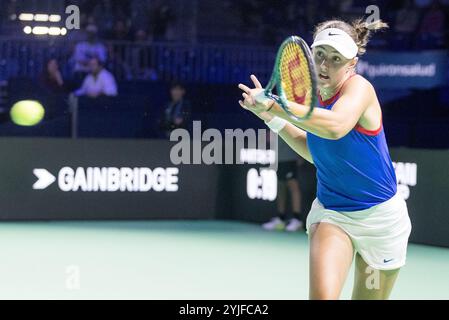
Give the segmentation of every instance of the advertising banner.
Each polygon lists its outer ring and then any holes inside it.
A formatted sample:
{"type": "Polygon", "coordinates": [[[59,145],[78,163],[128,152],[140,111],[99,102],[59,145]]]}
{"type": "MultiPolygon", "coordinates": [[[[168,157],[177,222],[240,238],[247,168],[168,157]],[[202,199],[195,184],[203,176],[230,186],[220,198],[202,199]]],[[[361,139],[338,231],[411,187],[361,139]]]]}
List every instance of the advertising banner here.
{"type": "Polygon", "coordinates": [[[448,51],[442,51],[406,52],[396,52],[392,53],[386,52],[377,52],[369,52],[365,55],[361,57],[357,65],[357,72],[368,79],[376,88],[411,88],[424,89],[448,85],[448,51]]]}
{"type": "MultiPolygon", "coordinates": [[[[193,149],[203,150],[203,159],[195,159],[193,152],[188,156],[196,160],[190,164],[172,161],[171,154],[177,143],[163,140],[129,140],[2,138],[0,144],[2,155],[0,162],[0,220],[120,219],[218,219],[247,221],[261,223],[276,215],[276,201],[278,194],[277,160],[275,151],[244,147],[234,154],[240,164],[217,164],[205,162],[206,145],[192,145],[193,149]]],[[[396,173],[399,193],[406,200],[413,228],[410,241],[426,244],[449,246],[449,151],[393,148],[391,154],[396,173]]],[[[307,162],[298,167],[298,179],[302,195],[302,213],[307,214],[316,192],[315,168],[307,162]]]]}
{"type": "Polygon", "coordinates": [[[42,139],[6,138],[0,140],[2,155],[0,162],[0,219],[18,220],[23,219],[167,219],[179,218],[210,219],[216,211],[216,188],[219,178],[218,167],[202,165],[173,165],[170,160],[170,151],[172,144],[167,141],[146,140],[42,139]]]}

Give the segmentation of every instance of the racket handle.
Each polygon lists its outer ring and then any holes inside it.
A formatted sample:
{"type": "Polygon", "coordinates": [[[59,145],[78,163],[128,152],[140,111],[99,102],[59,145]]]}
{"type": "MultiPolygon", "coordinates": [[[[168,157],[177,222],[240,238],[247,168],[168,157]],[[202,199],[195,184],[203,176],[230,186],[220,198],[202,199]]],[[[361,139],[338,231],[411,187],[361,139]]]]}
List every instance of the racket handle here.
{"type": "MultiPolygon", "coordinates": [[[[279,104],[280,105],[284,104],[283,103],[279,96],[272,94],[271,92],[265,91],[264,93],[265,97],[279,104]]],[[[271,110],[274,105],[274,103],[266,110],[267,112],[271,110]]]]}
{"type": "Polygon", "coordinates": [[[255,100],[257,100],[257,102],[262,104],[266,104],[270,101],[274,99],[271,98],[271,94],[264,91],[260,91],[257,95],[254,96],[255,100]]]}
{"type": "Polygon", "coordinates": [[[254,98],[256,101],[256,102],[264,105],[268,107],[265,111],[269,111],[273,106],[274,105],[273,100],[267,93],[266,91],[262,91],[255,95],[254,98]]]}

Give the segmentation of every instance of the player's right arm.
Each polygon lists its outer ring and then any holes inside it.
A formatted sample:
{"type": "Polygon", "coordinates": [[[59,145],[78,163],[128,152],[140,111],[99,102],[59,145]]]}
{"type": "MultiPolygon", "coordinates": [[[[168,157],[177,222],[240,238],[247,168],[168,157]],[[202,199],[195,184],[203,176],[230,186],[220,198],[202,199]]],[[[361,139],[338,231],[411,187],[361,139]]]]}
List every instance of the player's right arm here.
{"type": "Polygon", "coordinates": [[[289,123],[286,124],[286,125],[278,134],[292,149],[302,157],[309,162],[313,164],[313,159],[307,145],[307,132],[289,123]]]}
{"type": "MultiPolygon", "coordinates": [[[[304,130],[288,122],[287,122],[283,129],[278,132],[278,135],[297,153],[306,160],[313,164],[313,159],[307,145],[307,132],[304,130]]],[[[245,93],[242,94],[244,101],[238,101],[241,107],[252,112],[262,120],[267,123],[274,118],[274,115],[269,112],[263,111],[265,109],[258,109],[254,104],[254,100],[249,96],[245,93]]],[[[254,75],[250,75],[254,83],[261,87],[261,86],[257,79],[254,75]]],[[[240,89],[242,85],[240,83],[239,87],[240,89]]]]}
{"type": "MultiPolygon", "coordinates": [[[[307,133],[305,130],[301,129],[290,123],[287,123],[283,129],[278,132],[278,135],[298,154],[302,157],[309,162],[313,164],[313,159],[307,145],[307,133]]],[[[263,113],[258,114],[259,117],[267,123],[274,117],[271,114],[263,112],[263,113]]]]}
{"type": "MultiPolygon", "coordinates": [[[[309,162],[313,164],[313,159],[307,145],[307,133],[305,130],[301,129],[290,123],[286,123],[285,127],[279,131],[278,135],[298,154],[303,158],[309,162]]],[[[266,122],[266,123],[273,119],[273,115],[267,112],[263,112],[256,114],[259,118],[266,122]]]]}

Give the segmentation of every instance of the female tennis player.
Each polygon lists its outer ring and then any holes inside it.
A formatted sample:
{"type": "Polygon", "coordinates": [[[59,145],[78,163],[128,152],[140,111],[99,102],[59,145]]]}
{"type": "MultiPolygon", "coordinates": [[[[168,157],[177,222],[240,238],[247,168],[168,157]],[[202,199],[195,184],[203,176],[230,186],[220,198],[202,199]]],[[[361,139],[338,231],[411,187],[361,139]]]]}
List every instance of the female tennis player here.
{"type": "MultiPolygon", "coordinates": [[[[354,71],[359,57],[365,52],[371,31],[386,28],[386,24],[379,20],[373,23],[357,20],[349,24],[339,20],[330,20],[316,26],[312,51],[318,77],[319,107],[314,109],[309,119],[298,122],[289,117],[278,104],[264,96],[262,86],[255,76],[251,75],[255,88],[239,84],[244,100],[238,102],[242,107],[253,112],[265,122],[271,130],[277,133],[301,156],[317,167],[317,197],[313,203],[307,219],[307,226],[310,243],[310,279],[309,298],[314,299],[338,299],[355,254],[355,275],[352,299],[388,299],[400,269],[405,264],[408,239],[411,231],[411,225],[405,201],[397,193],[396,177],[388,149],[382,124],[382,111],[373,86],[354,71]]],[[[298,116],[307,115],[308,107],[289,101],[288,108],[298,116]]]]}

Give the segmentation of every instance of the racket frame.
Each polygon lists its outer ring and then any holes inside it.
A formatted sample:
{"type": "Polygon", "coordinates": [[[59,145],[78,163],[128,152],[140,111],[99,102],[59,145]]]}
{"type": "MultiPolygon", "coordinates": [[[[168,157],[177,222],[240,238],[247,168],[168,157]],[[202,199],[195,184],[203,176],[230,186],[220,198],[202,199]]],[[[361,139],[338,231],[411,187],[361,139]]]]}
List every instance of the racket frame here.
{"type": "Polygon", "coordinates": [[[315,66],[312,54],[310,48],[304,40],[298,36],[291,36],[285,39],[278,50],[271,78],[264,91],[265,96],[277,102],[292,120],[299,122],[306,120],[310,117],[317,102],[316,89],[317,91],[317,78],[315,66]],[[311,102],[306,116],[300,117],[291,112],[288,106],[288,100],[281,83],[280,68],[281,59],[284,48],[292,42],[298,44],[302,49],[308,65],[312,85],[311,92],[311,102]],[[278,95],[274,95],[272,92],[275,87],[277,87],[278,95]]]}

